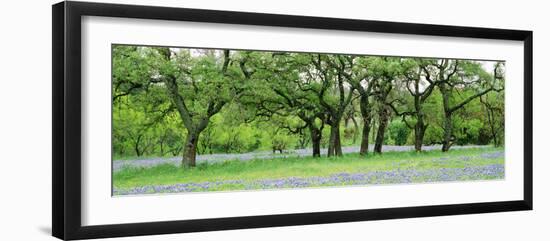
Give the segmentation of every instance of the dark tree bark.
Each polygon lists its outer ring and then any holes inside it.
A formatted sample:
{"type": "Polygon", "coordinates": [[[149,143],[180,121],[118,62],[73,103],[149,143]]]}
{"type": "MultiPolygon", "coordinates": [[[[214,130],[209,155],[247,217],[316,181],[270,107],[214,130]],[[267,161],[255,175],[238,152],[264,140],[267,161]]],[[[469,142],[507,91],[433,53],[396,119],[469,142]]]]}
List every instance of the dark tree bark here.
{"type": "Polygon", "coordinates": [[[423,104],[431,94],[434,88],[434,84],[431,80],[427,78],[430,85],[421,93],[420,86],[420,74],[414,81],[414,92],[410,92],[413,94],[414,100],[415,113],[416,121],[414,128],[415,136],[415,150],[419,153],[422,149],[423,141],[425,132],[428,126],[428,124],[424,122],[425,116],[423,109],[423,104]]]}
{"type": "Polygon", "coordinates": [[[328,156],[341,156],[343,155],[339,128],[340,123],[338,122],[335,124],[331,124],[330,139],[329,138],[328,156]]]}
{"type": "Polygon", "coordinates": [[[182,166],[186,167],[192,167],[196,165],[196,160],[197,146],[200,132],[196,132],[194,133],[188,133],[183,150],[182,166]]]}
{"type": "Polygon", "coordinates": [[[438,85],[438,86],[442,94],[444,111],[444,135],[442,143],[442,151],[445,152],[449,150],[453,144],[454,141],[452,117],[454,112],[460,109],[474,99],[484,95],[491,91],[496,90],[492,88],[492,87],[477,93],[467,98],[458,104],[451,107],[450,98],[450,94],[451,96],[450,90],[446,85],[448,83],[442,83],[438,85]]]}
{"type": "MultiPolygon", "coordinates": [[[[442,151],[447,152],[454,143],[453,126],[452,120],[454,112],[460,109],[473,100],[490,92],[491,91],[501,91],[504,89],[495,89],[493,85],[466,98],[457,104],[453,105],[451,101],[452,90],[458,83],[452,81],[452,77],[458,73],[459,66],[459,61],[443,60],[441,64],[436,65],[438,72],[437,86],[441,93],[443,104],[444,122],[443,126],[444,132],[442,143],[442,151]]],[[[496,70],[496,66],[494,79],[501,78],[496,75],[496,70]]],[[[465,85],[468,83],[462,82],[458,82],[465,85]]]]}
{"type": "Polygon", "coordinates": [[[424,138],[425,132],[428,126],[428,124],[424,124],[424,120],[423,122],[424,117],[423,114],[421,114],[417,116],[417,123],[416,123],[414,128],[415,138],[415,142],[414,147],[415,145],[415,151],[420,152],[422,151],[422,147],[424,138]]]}
{"type": "Polygon", "coordinates": [[[139,157],[143,155],[144,150],[140,150],[141,141],[143,136],[142,134],[139,134],[134,142],[134,149],[137,156],[139,157]]]}
{"type": "Polygon", "coordinates": [[[381,78],[376,84],[375,88],[376,94],[375,98],[379,104],[378,111],[378,127],[376,135],[375,143],[374,152],[380,154],[382,153],[382,148],[384,141],[385,134],[386,128],[390,119],[391,114],[390,109],[391,104],[387,100],[389,95],[393,88],[393,81],[394,76],[385,73],[381,78]]]}
{"type": "MultiPolygon", "coordinates": [[[[491,132],[491,137],[493,141],[494,146],[501,146],[502,142],[499,137],[498,133],[504,128],[504,121],[499,126],[497,122],[498,117],[496,117],[497,113],[504,115],[504,108],[503,103],[500,107],[498,104],[496,106],[490,103],[487,94],[484,101],[483,96],[479,97],[481,103],[485,107],[490,128],[491,132]]],[[[502,63],[497,63],[494,67],[493,74],[493,78],[496,80],[505,80],[500,68],[502,63]]],[[[494,91],[499,92],[504,89],[497,89],[494,91]]]]}
{"type": "Polygon", "coordinates": [[[343,64],[338,64],[335,60],[326,58],[325,60],[318,54],[312,60],[313,66],[321,73],[317,75],[321,80],[321,86],[320,90],[315,92],[318,98],[320,104],[324,109],[328,116],[328,120],[327,122],[331,127],[328,150],[327,156],[341,156],[343,155],[340,137],[339,127],[347,106],[351,103],[354,88],[352,87],[346,90],[344,86],[344,74],[347,67],[343,64]],[[332,85],[336,87],[335,92],[338,99],[337,103],[335,105],[327,102],[325,95],[332,85]]]}
{"type": "Polygon", "coordinates": [[[324,123],[323,123],[318,127],[315,122],[318,117],[322,123],[323,121],[322,113],[317,113],[313,116],[309,116],[307,115],[303,112],[302,112],[298,114],[299,118],[301,119],[305,122],[308,129],[310,133],[310,137],[312,145],[312,156],[315,157],[320,157],[321,155],[321,151],[320,151],[322,136],[322,132],[324,125],[324,123]]]}
{"type": "MultiPolygon", "coordinates": [[[[201,133],[207,126],[210,118],[221,110],[227,103],[225,100],[213,100],[207,104],[206,113],[199,114],[191,112],[188,108],[184,96],[181,95],[176,77],[171,73],[162,73],[162,79],[167,88],[167,92],[171,99],[187,131],[187,136],[183,148],[182,167],[191,167],[195,166],[198,140],[201,133]]],[[[225,50],[223,56],[224,60],[220,72],[225,75],[230,61],[229,50],[225,50]]],[[[171,53],[169,48],[157,48],[157,50],[167,62],[171,61],[171,53]]]]}
{"type": "Polygon", "coordinates": [[[445,115],[444,120],[444,131],[442,145],[442,150],[443,152],[447,152],[453,144],[453,134],[452,136],[453,131],[452,116],[452,112],[445,112],[444,115],[445,115]]]}
{"type": "Polygon", "coordinates": [[[295,114],[306,124],[300,127],[282,126],[281,127],[287,130],[291,133],[303,133],[305,128],[309,129],[311,142],[313,147],[312,154],[313,157],[320,157],[320,150],[322,135],[322,131],[324,127],[324,113],[318,109],[320,108],[312,104],[310,99],[297,96],[290,97],[285,91],[278,89],[272,89],[279,98],[275,99],[270,99],[268,102],[272,104],[277,103],[276,105],[271,107],[262,101],[255,107],[262,112],[258,114],[265,117],[271,117],[275,115],[286,117],[295,114]],[[320,120],[320,125],[315,124],[317,120],[320,120]]]}
{"type": "Polygon", "coordinates": [[[344,121],[345,133],[344,131],[345,138],[350,138],[350,136],[352,140],[352,144],[356,144],[359,132],[359,128],[357,120],[355,119],[355,115],[356,111],[355,110],[353,101],[352,101],[349,106],[348,110],[345,112],[344,121]],[[351,121],[353,125],[353,129],[349,129],[349,122],[351,121]]]}
{"type": "MultiPolygon", "coordinates": [[[[304,133],[306,127],[309,130],[312,147],[312,157],[321,157],[321,149],[322,132],[325,122],[324,108],[318,103],[317,94],[311,87],[300,79],[288,76],[288,70],[303,68],[302,63],[297,63],[292,60],[286,59],[287,54],[281,53],[274,53],[273,57],[277,56],[282,58],[276,58],[275,63],[277,66],[274,71],[274,80],[266,79],[266,81],[283,81],[293,84],[291,85],[283,84],[274,86],[273,91],[275,95],[268,95],[258,96],[252,99],[250,104],[253,104],[257,111],[256,115],[270,118],[275,115],[286,117],[296,115],[306,124],[300,127],[284,126],[281,127],[292,133],[304,133]],[[270,96],[275,96],[272,98],[265,99],[270,96]],[[314,95],[310,95],[313,91],[314,95]]],[[[313,79],[310,75],[310,80],[313,79]]]]}
{"type": "Polygon", "coordinates": [[[382,110],[379,111],[379,123],[377,132],[375,142],[374,152],[380,154],[382,153],[382,148],[384,140],[386,128],[389,121],[389,113],[388,109],[384,106],[383,105],[382,110]]]}
{"type": "Polygon", "coordinates": [[[411,73],[405,73],[406,82],[406,86],[409,93],[413,96],[414,102],[414,110],[412,111],[399,112],[395,106],[391,102],[390,105],[396,115],[402,116],[402,120],[409,128],[414,130],[414,134],[415,138],[414,141],[415,151],[420,152],[422,151],[424,136],[426,130],[428,125],[425,121],[425,114],[423,109],[423,105],[432,92],[435,87],[435,85],[431,78],[429,71],[425,71],[425,77],[428,85],[425,87],[424,91],[421,91],[420,87],[422,68],[422,66],[415,68],[411,73]],[[408,123],[407,116],[411,116],[415,118],[416,122],[414,126],[408,123]],[[414,87],[412,90],[409,85],[413,85],[414,87]]]}
{"type": "Polygon", "coordinates": [[[451,95],[450,91],[447,87],[447,85],[445,82],[441,82],[438,86],[442,96],[443,101],[444,117],[444,122],[443,127],[444,129],[442,145],[442,151],[447,152],[453,144],[453,130],[452,115],[453,113],[450,102],[450,95],[451,95]]]}
{"type": "Polygon", "coordinates": [[[307,125],[310,132],[310,134],[312,145],[312,150],[313,148],[312,155],[314,157],[320,157],[321,155],[320,147],[321,149],[322,131],[324,126],[322,123],[320,127],[315,126],[315,118],[319,117],[306,118],[302,114],[301,118],[309,123],[307,125]]]}
{"type": "Polygon", "coordinates": [[[313,153],[312,152],[313,157],[319,157],[321,156],[320,147],[322,136],[321,130],[311,125],[309,125],[309,127],[311,138],[312,143],[313,153]]]}
{"type": "Polygon", "coordinates": [[[310,140],[313,146],[312,155],[314,157],[320,157],[320,149],[322,137],[322,131],[324,127],[324,114],[312,105],[311,106],[308,99],[291,98],[279,90],[274,90],[276,94],[283,98],[283,100],[270,100],[270,102],[279,103],[285,107],[282,109],[287,109],[290,113],[281,111],[279,107],[270,108],[269,105],[261,104],[256,107],[261,111],[261,116],[267,117],[271,117],[275,115],[286,117],[294,113],[306,124],[298,127],[285,126],[281,126],[281,128],[286,129],[288,132],[296,134],[302,133],[307,128],[310,134],[310,140]],[[320,125],[316,125],[316,120],[320,120],[320,125]],[[296,112],[296,109],[302,109],[296,112]]]}
{"type": "Polygon", "coordinates": [[[497,147],[501,145],[501,143],[498,137],[497,125],[496,120],[498,118],[494,116],[496,115],[495,111],[502,112],[502,109],[496,107],[490,104],[488,100],[483,100],[483,96],[480,96],[480,102],[485,108],[485,110],[489,124],[491,133],[491,138],[495,147],[497,147]]]}
{"type": "Polygon", "coordinates": [[[359,154],[363,156],[368,154],[369,142],[369,135],[371,122],[371,118],[369,117],[363,117],[363,128],[361,137],[361,141],[360,150],[359,154]]]}
{"type": "MultiPolygon", "coordinates": [[[[362,127],[360,149],[359,154],[363,156],[368,154],[369,142],[369,133],[371,128],[372,116],[372,107],[373,103],[369,101],[374,84],[374,79],[369,77],[367,70],[361,73],[354,73],[354,71],[349,72],[345,71],[340,71],[350,85],[358,92],[359,96],[359,106],[362,119],[363,129],[362,127]]],[[[354,57],[350,56],[340,56],[339,59],[341,66],[348,66],[348,68],[353,68],[354,64],[354,57]]],[[[353,119],[357,131],[358,128],[355,119],[353,119]]],[[[355,142],[355,136],[354,138],[354,144],[355,142]]]]}
{"type": "Polygon", "coordinates": [[[339,123],[335,125],[335,124],[330,123],[331,131],[330,129],[329,141],[327,151],[327,156],[330,157],[336,155],[336,141],[339,140],[335,137],[339,136],[339,127],[338,129],[339,123]]]}
{"type": "Polygon", "coordinates": [[[360,150],[359,155],[367,155],[369,146],[369,134],[371,125],[372,117],[372,105],[369,101],[369,98],[372,87],[372,83],[368,88],[363,88],[359,83],[356,89],[357,89],[360,95],[360,111],[362,116],[363,122],[363,127],[361,139],[360,150]]]}

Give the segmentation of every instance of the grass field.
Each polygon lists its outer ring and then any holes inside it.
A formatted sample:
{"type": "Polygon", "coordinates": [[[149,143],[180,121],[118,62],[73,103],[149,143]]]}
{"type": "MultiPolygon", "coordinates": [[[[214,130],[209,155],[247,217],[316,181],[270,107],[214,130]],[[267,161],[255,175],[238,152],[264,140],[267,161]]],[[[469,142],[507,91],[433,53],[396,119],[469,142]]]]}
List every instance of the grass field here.
{"type": "Polygon", "coordinates": [[[412,183],[471,180],[500,179],[504,177],[504,163],[503,148],[473,148],[452,150],[446,153],[439,151],[430,151],[419,153],[413,152],[388,152],[381,155],[370,154],[365,157],[354,154],[348,154],[341,157],[323,158],[302,157],[241,161],[227,161],[222,163],[208,164],[201,164],[193,168],[186,169],[170,164],[163,164],[149,168],[139,167],[126,167],[113,174],[113,195],[149,193],[213,191],[308,187],[400,183],[412,183]]]}

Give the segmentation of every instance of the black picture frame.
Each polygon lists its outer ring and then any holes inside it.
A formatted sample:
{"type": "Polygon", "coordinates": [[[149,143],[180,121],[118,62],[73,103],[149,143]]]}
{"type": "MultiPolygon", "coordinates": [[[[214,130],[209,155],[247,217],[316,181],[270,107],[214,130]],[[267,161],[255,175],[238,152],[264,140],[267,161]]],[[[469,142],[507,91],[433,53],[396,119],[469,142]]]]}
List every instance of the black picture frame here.
{"type": "Polygon", "coordinates": [[[53,185],[52,206],[52,235],[61,239],[80,239],[159,234],[284,226],[421,217],[509,211],[532,210],[533,199],[532,178],[532,126],[533,106],[532,100],[533,32],[529,31],[420,24],[283,15],[160,7],[81,2],[61,2],[52,6],[53,25],[52,42],[53,81],[52,160],[53,185]],[[149,19],[270,26],[293,27],[319,29],[361,31],[385,33],[459,37],[524,41],[524,192],[523,199],[498,202],[470,203],[446,205],[358,210],[237,217],[138,223],[91,226],[82,226],[81,221],[81,125],[81,16],[98,16],[143,19],[149,19]]]}

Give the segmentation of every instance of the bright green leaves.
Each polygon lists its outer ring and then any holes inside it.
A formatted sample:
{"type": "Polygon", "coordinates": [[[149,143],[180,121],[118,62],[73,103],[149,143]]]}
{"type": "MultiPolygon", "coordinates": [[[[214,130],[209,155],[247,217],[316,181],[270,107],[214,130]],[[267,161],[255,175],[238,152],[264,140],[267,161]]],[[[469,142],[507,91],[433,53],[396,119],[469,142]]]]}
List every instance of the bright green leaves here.
{"type": "Polygon", "coordinates": [[[151,61],[147,56],[147,51],[140,47],[118,45],[114,45],[112,49],[112,55],[113,99],[114,101],[118,98],[132,93],[136,93],[147,88],[150,83],[150,78],[154,71],[151,65],[151,61]]]}
{"type": "Polygon", "coordinates": [[[112,49],[113,137],[113,146],[117,155],[166,155],[181,152],[188,133],[198,136],[198,153],[221,152],[244,152],[282,147],[286,149],[312,147],[316,130],[323,147],[327,147],[331,128],[340,132],[343,145],[358,145],[366,122],[371,144],[382,121],[388,124],[385,144],[410,144],[417,122],[426,125],[424,144],[440,144],[444,136],[445,111],[455,113],[452,117],[452,136],[460,143],[488,144],[489,139],[502,138],[504,129],[504,93],[498,91],[504,88],[504,63],[465,60],[302,53],[154,47],[114,45],[112,49]],[[490,88],[489,92],[476,96],[481,92],[490,88]],[[393,104],[397,111],[388,109],[393,104]]]}

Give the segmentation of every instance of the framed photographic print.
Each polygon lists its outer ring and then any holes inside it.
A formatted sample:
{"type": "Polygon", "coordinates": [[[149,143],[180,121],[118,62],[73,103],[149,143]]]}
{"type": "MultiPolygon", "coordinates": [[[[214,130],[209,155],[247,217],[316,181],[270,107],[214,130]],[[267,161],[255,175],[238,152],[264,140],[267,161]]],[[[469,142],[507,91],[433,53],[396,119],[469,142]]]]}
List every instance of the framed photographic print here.
{"type": "Polygon", "coordinates": [[[53,5],[53,236],[63,239],[78,239],[329,223],[524,210],[532,210],[532,31],[527,31],[237,12],[68,1],[53,5]]]}

